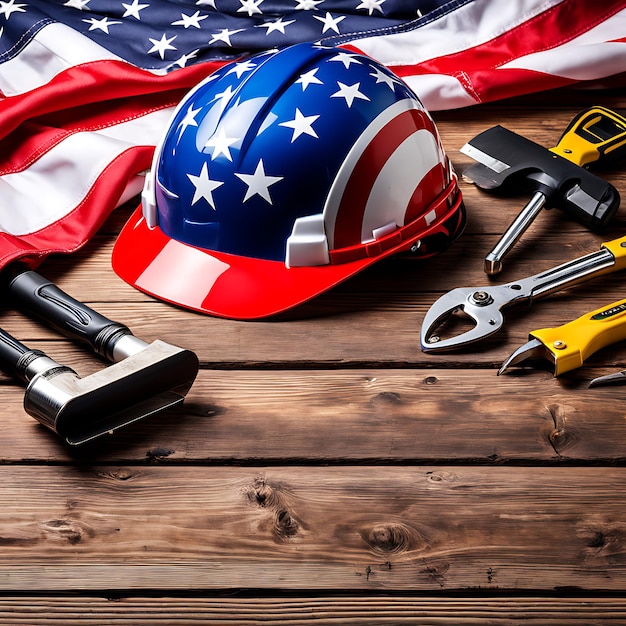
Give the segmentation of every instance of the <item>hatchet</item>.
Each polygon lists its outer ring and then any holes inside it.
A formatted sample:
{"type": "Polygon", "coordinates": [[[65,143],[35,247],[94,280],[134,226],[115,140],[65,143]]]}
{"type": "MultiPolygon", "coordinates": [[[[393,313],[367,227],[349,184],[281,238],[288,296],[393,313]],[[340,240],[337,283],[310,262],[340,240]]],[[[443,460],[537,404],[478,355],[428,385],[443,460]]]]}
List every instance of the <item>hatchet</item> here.
{"type": "Polygon", "coordinates": [[[14,263],[6,272],[8,292],[12,301],[22,311],[44,321],[68,337],[87,343],[95,352],[114,364],[83,378],[70,368],[61,365],[40,351],[30,349],[3,330],[0,334],[0,368],[27,383],[24,401],[24,410],[74,446],[181,403],[194,381],[199,369],[198,359],[194,352],[157,340],[149,344],[134,336],[127,326],[110,320],[72,297],[37,273],[14,263]]]}
{"type": "Polygon", "coordinates": [[[526,187],[535,193],[485,259],[485,273],[493,275],[502,270],[502,260],[525,231],[543,207],[560,209],[572,219],[598,232],[602,231],[614,217],[619,207],[620,197],[615,187],[585,169],[591,164],[612,162],[626,155],[626,118],[604,107],[595,106],[584,111],[574,118],[555,147],[547,149],[501,126],[495,126],[479,134],[461,148],[461,152],[477,161],[463,172],[463,178],[488,191],[499,190],[505,192],[526,187]]]}

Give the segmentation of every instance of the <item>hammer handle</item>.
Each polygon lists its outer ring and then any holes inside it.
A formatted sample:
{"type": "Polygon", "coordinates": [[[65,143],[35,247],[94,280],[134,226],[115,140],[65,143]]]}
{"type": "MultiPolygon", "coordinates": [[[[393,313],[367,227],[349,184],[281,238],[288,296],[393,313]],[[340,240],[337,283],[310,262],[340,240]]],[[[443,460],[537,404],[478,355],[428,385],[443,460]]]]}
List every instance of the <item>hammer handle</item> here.
{"type": "Polygon", "coordinates": [[[32,270],[26,270],[17,263],[13,268],[8,287],[10,298],[22,311],[31,314],[52,326],[66,336],[87,343],[98,354],[111,361],[115,360],[113,354],[115,345],[121,337],[133,334],[127,326],[113,321],[95,311],[85,304],[74,299],[51,282],[32,270]]]}

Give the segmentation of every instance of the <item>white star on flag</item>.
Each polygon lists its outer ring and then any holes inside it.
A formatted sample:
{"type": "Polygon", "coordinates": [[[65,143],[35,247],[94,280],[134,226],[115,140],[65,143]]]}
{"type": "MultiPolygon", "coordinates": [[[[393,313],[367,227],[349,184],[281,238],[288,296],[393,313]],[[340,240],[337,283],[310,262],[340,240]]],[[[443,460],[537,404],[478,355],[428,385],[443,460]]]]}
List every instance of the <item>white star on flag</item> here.
{"type": "Polygon", "coordinates": [[[327,12],[324,18],[313,14],[313,18],[323,23],[323,27],[322,34],[326,33],[328,30],[332,30],[338,34],[340,33],[338,26],[339,23],[344,20],[346,16],[341,16],[333,17],[331,13],[327,12]]]}
{"type": "Polygon", "coordinates": [[[311,126],[320,116],[318,115],[308,116],[304,116],[298,108],[296,108],[294,119],[290,121],[279,123],[279,125],[293,129],[293,135],[292,133],[291,144],[302,134],[306,134],[316,138],[318,138],[318,136],[311,126]]]}
{"type": "Polygon", "coordinates": [[[285,35],[285,28],[291,24],[295,23],[295,20],[291,20],[284,22],[282,15],[280,18],[274,21],[266,22],[262,24],[257,25],[257,27],[262,28],[267,28],[266,35],[268,35],[272,32],[277,31],[284,35],[285,35]]]}
{"type": "Polygon", "coordinates": [[[181,13],[181,20],[176,21],[171,23],[173,26],[180,25],[186,29],[192,26],[199,29],[201,28],[200,21],[206,19],[207,19],[208,15],[200,15],[200,11],[196,11],[193,15],[190,16],[184,13],[181,13]]]}
{"type": "Polygon", "coordinates": [[[374,10],[377,10],[383,13],[383,9],[381,7],[382,3],[386,0],[363,0],[360,5],[356,7],[357,10],[362,9],[367,9],[369,16],[373,14],[374,10]]]}
{"type": "Polygon", "coordinates": [[[297,0],[297,4],[295,8],[297,10],[315,10],[317,5],[322,3],[325,0],[297,0]]]}
{"type": "Polygon", "coordinates": [[[264,0],[240,0],[241,6],[236,12],[247,12],[249,17],[255,14],[262,14],[261,8],[259,10],[259,6],[264,0]]]}
{"type": "Polygon", "coordinates": [[[138,0],[133,0],[133,4],[128,4],[122,3],[123,8],[124,6],[125,11],[122,17],[126,17],[131,16],[137,19],[137,20],[141,20],[140,11],[150,6],[147,4],[140,4],[138,0]]]}
{"type": "Polygon", "coordinates": [[[339,90],[330,96],[333,97],[343,97],[346,101],[348,108],[351,108],[353,102],[355,98],[357,99],[370,100],[367,96],[359,91],[360,83],[358,82],[354,84],[349,86],[337,80],[337,85],[339,86],[339,90]]]}
{"type": "Polygon", "coordinates": [[[147,53],[158,52],[161,59],[164,59],[165,51],[168,50],[176,50],[176,47],[172,46],[171,43],[176,37],[175,35],[168,39],[165,33],[161,36],[161,40],[157,40],[150,38],[149,39],[153,46],[147,53]]]}
{"type": "Polygon", "coordinates": [[[189,179],[195,188],[194,196],[191,204],[193,205],[201,199],[204,198],[213,210],[215,209],[212,192],[225,183],[218,181],[214,181],[209,178],[207,163],[205,162],[202,166],[199,177],[187,173],[189,179]]]}
{"type": "Polygon", "coordinates": [[[108,28],[113,25],[122,24],[122,22],[116,21],[109,21],[109,18],[105,17],[99,19],[94,18],[86,19],[81,20],[86,23],[90,24],[89,31],[97,29],[102,30],[104,33],[109,34],[108,28]]]}
{"type": "Polygon", "coordinates": [[[230,37],[235,34],[245,29],[237,29],[229,30],[227,27],[216,33],[212,34],[212,39],[207,43],[212,44],[221,41],[231,47],[232,47],[230,37]]]}
{"type": "Polygon", "coordinates": [[[181,67],[185,67],[189,61],[196,57],[200,49],[196,49],[188,54],[184,54],[172,64],[181,67]]]}
{"type": "Polygon", "coordinates": [[[11,16],[13,12],[26,12],[26,4],[15,4],[15,0],[9,0],[8,2],[2,1],[0,3],[0,14],[5,16],[7,22],[11,16]]]}
{"type": "Polygon", "coordinates": [[[244,203],[255,195],[259,195],[270,204],[273,204],[269,192],[269,187],[274,184],[284,179],[284,177],[269,176],[265,174],[263,161],[261,158],[256,167],[254,174],[242,174],[236,173],[235,175],[243,181],[248,187],[247,191],[243,200],[244,203]]]}
{"type": "Polygon", "coordinates": [[[69,0],[62,5],[69,8],[77,9],[81,11],[84,10],[89,10],[88,6],[87,6],[90,0],[69,0]]]}

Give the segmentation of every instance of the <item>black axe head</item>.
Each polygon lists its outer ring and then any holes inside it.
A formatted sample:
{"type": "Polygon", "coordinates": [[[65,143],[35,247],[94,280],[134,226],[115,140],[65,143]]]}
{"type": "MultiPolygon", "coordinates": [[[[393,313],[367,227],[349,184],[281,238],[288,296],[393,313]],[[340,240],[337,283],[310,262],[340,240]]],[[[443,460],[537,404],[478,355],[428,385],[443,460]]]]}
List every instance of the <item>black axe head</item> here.
{"type": "Polygon", "coordinates": [[[613,186],[579,165],[526,138],[498,125],[486,130],[472,139],[460,151],[477,161],[463,172],[463,178],[485,190],[506,193],[523,191],[540,192],[546,197],[545,208],[558,208],[564,211],[568,216],[595,231],[601,231],[608,225],[619,208],[620,196],[613,186]]]}

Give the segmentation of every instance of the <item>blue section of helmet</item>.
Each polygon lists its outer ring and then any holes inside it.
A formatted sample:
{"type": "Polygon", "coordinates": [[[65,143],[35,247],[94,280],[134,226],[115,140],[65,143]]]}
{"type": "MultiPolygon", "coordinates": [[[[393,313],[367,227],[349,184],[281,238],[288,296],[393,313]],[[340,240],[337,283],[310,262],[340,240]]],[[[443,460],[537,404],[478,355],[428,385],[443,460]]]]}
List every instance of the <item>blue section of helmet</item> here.
{"type": "Polygon", "coordinates": [[[273,53],[264,54],[225,66],[192,92],[181,104],[165,136],[158,162],[155,188],[159,225],[169,237],[201,248],[256,258],[284,260],[286,242],[298,217],[321,213],[330,188],[348,152],[368,125],[385,109],[401,99],[416,98],[409,88],[383,66],[366,57],[345,50],[301,44],[273,53]]]}

